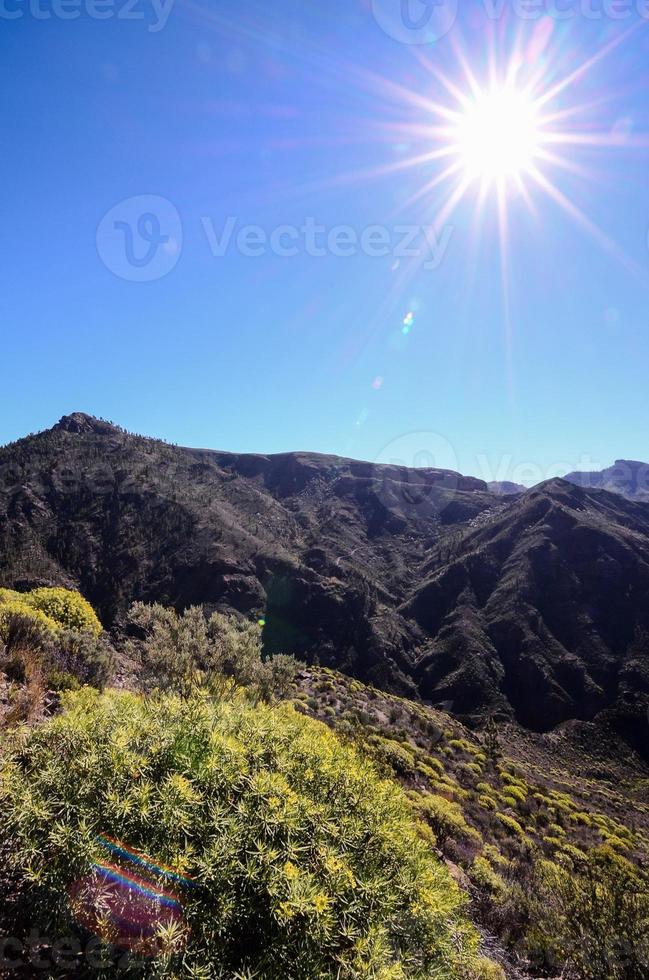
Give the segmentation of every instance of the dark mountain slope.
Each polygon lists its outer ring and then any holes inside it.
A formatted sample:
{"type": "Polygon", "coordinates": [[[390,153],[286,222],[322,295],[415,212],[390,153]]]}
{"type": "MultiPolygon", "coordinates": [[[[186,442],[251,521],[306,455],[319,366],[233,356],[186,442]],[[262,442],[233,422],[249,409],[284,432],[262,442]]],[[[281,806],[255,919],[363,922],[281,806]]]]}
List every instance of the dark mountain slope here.
{"type": "Polygon", "coordinates": [[[179,448],[128,434],[107,423],[78,414],[62,419],[55,428],[0,450],[0,572],[6,584],[51,581],[80,587],[110,624],[120,617],[133,599],[156,600],[181,606],[197,602],[265,615],[267,647],[317,655],[379,681],[407,687],[414,626],[397,614],[427,550],[453,523],[470,520],[493,504],[483,482],[444,471],[415,471],[305,453],[270,456],[240,455],[179,448]]]}
{"type": "Polygon", "coordinates": [[[585,491],[555,479],[518,498],[486,526],[466,533],[455,543],[451,554],[433,555],[425,567],[426,580],[401,611],[432,637],[420,648],[416,676],[423,696],[451,701],[455,711],[469,712],[479,707],[487,690],[491,700],[514,706],[516,716],[525,726],[544,731],[569,718],[590,719],[616,702],[624,715],[634,704],[641,734],[643,730],[643,696],[649,692],[649,646],[644,638],[649,622],[649,507],[603,492],[585,491]]]}
{"type": "Polygon", "coordinates": [[[184,449],[128,434],[110,424],[79,414],[65,418],[53,429],[0,449],[0,583],[14,586],[53,583],[81,588],[109,625],[119,621],[133,599],[156,600],[181,607],[195,602],[264,617],[267,650],[290,650],[394,689],[419,693],[469,718],[495,707],[535,729],[546,730],[567,718],[591,719],[601,712],[636,743],[647,735],[641,714],[649,683],[649,506],[600,491],[583,490],[557,479],[516,497],[496,497],[481,481],[440,470],[412,470],[308,453],[262,456],[184,449]]]}

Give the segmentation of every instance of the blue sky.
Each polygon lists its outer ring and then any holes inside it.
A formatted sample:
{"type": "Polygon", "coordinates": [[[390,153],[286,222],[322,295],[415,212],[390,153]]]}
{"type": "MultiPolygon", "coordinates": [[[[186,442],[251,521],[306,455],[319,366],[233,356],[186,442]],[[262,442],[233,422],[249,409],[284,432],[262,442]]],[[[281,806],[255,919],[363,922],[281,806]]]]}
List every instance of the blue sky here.
{"type": "Polygon", "coordinates": [[[562,469],[609,464],[616,457],[648,459],[647,419],[649,162],[647,80],[649,21],[622,0],[614,20],[592,0],[575,0],[571,17],[551,22],[538,51],[539,23],[504,3],[502,17],[490,23],[483,1],[463,4],[454,26],[434,43],[413,45],[383,29],[398,0],[328,0],[327,4],[178,0],[163,13],[144,0],[129,10],[123,0],[106,0],[101,21],[88,0],[80,0],[76,19],[63,19],[43,0],[3,0],[0,30],[3,139],[0,168],[3,191],[0,395],[0,443],[49,426],[65,413],[82,410],[176,443],[240,451],[312,450],[382,460],[449,465],[480,476],[531,481],[562,469]],[[529,188],[532,210],[518,191],[509,191],[505,286],[495,192],[488,191],[482,206],[471,188],[439,231],[439,255],[401,256],[399,227],[431,227],[449,196],[448,185],[420,194],[445,164],[436,159],[405,165],[440,142],[425,101],[453,103],[434,71],[442,71],[462,92],[468,86],[459,61],[464,57],[478,80],[486,78],[489,49],[502,72],[514,52],[523,50],[543,92],[624,35],[620,43],[557,95],[556,110],[571,113],[561,125],[598,138],[561,149],[572,169],[540,165],[552,185],[600,230],[596,235],[535,184],[529,188]],[[275,254],[268,242],[242,249],[236,235],[247,225],[271,232],[289,225],[279,244],[296,255],[275,254]],[[344,243],[313,253],[302,230],[309,220],[326,237],[341,225],[344,243]],[[379,226],[388,254],[366,254],[360,242],[370,226],[379,226]],[[237,222],[225,255],[211,252],[229,217],[237,222]],[[140,265],[129,264],[123,253],[130,223],[133,240],[140,265]],[[154,265],[146,266],[147,234],[157,250],[154,265]]]}

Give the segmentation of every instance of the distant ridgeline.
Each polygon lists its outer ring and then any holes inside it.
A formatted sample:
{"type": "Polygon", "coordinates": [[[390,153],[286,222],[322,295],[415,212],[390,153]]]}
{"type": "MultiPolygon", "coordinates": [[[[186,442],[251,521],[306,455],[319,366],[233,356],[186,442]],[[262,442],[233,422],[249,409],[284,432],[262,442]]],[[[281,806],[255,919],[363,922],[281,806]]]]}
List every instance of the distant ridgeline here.
{"type": "Polygon", "coordinates": [[[649,659],[649,505],[642,500],[639,464],[629,464],[634,475],[630,482],[600,473],[601,485],[627,492],[627,496],[555,479],[526,492],[494,492],[482,481],[447,471],[374,464],[318,454],[242,455],[180,448],[130,434],[106,422],[78,413],[63,419],[52,429],[0,449],[0,583],[22,592],[45,586],[62,586],[83,592],[108,628],[118,627],[134,599],[182,608],[195,604],[263,621],[266,652],[289,652],[340,669],[383,687],[442,705],[473,724],[495,714],[542,732],[570,719],[597,720],[615,728],[639,750],[648,753],[649,659]]]}

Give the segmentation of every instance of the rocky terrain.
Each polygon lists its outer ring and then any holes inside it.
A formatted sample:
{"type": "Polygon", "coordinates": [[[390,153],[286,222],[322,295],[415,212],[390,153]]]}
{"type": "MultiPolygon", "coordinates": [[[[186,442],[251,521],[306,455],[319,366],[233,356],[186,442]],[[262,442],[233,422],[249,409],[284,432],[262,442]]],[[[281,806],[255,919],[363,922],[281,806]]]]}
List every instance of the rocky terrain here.
{"type": "Polygon", "coordinates": [[[649,502],[649,465],[643,462],[621,459],[615,461],[613,466],[600,471],[588,472],[573,472],[566,475],[564,479],[581,487],[603,489],[620,494],[630,499],[649,502]]]}
{"type": "Polygon", "coordinates": [[[128,433],[107,422],[74,413],[49,430],[0,449],[0,584],[20,589],[52,583],[82,590],[108,626],[118,626],[132,600],[158,601],[180,607],[199,603],[263,619],[266,650],[292,652],[400,693],[418,696],[471,722],[493,712],[544,732],[569,719],[604,721],[647,753],[646,708],[649,698],[649,503],[556,479],[513,497],[493,493],[482,481],[447,471],[384,466],[316,454],[244,455],[180,448],[128,433]]]}

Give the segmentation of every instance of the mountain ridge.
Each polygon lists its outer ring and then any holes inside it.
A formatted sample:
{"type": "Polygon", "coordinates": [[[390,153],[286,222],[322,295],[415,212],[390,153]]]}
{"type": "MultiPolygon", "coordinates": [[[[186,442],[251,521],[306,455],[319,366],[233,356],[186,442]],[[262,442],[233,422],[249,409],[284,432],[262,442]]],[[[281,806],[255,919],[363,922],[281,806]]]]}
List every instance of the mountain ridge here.
{"type": "Polygon", "coordinates": [[[601,489],[617,493],[628,498],[645,502],[649,501],[649,466],[646,462],[624,459],[617,459],[613,465],[600,471],[586,472],[571,472],[565,476],[565,480],[585,488],[601,489]]]}
{"type": "Polygon", "coordinates": [[[471,722],[496,712],[542,732],[573,718],[588,721],[603,715],[637,746],[645,735],[644,706],[649,689],[646,635],[649,630],[649,504],[557,479],[508,498],[488,492],[485,482],[446,470],[417,470],[310,453],[258,455],[183,448],[128,433],[110,423],[74,412],[49,430],[0,449],[0,581],[6,585],[59,584],[82,589],[109,625],[118,626],[131,600],[160,601],[179,607],[197,603],[265,619],[264,638],[268,652],[287,651],[342,669],[384,687],[444,705],[471,722]]]}

